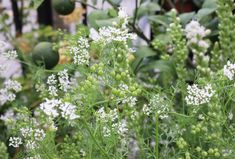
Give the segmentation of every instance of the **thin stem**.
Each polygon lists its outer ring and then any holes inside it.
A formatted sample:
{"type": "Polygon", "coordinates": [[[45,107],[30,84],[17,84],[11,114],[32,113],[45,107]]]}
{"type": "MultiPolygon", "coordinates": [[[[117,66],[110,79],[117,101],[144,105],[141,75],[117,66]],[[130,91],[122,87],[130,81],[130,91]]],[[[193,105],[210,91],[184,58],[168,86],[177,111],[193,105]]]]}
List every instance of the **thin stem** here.
{"type": "Polygon", "coordinates": [[[136,22],[138,10],[138,0],[135,0],[135,10],[133,22],[133,27],[134,27],[136,22]]]}
{"type": "Polygon", "coordinates": [[[159,117],[157,113],[156,114],[156,127],[155,134],[156,132],[155,137],[156,137],[155,140],[155,144],[156,142],[155,147],[155,158],[158,159],[159,153],[158,149],[159,143],[159,117]]]}
{"type": "Polygon", "coordinates": [[[108,157],[109,159],[109,156],[105,150],[103,149],[97,141],[96,139],[92,133],[89,127],[86,122],[87,121],[82,120],[84,121],[82,122],[89,133],[92,139],[101,151],[107,159],[108,157]]]}

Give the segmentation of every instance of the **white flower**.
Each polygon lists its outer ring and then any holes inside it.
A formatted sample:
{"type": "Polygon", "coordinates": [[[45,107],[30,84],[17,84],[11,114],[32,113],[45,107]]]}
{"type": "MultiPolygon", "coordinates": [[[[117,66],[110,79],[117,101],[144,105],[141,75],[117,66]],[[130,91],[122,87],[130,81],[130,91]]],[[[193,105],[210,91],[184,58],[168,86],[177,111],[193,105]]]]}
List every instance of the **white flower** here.
{"type": "Polygon", "coordinates": [[[64,70],[59,72],[58,74],[59,78],[58,76],[59,81],[59,85],[60,89],[64,91],[65,92],[67,92],[68,88],[69,90],[71,86],[70,87],[71,83],[69,79],[68,71],[69,70],[65,69],[64,70]]]}
{"type": "Polygon", "coordinates": [[[118,125],[118,130],[117,131],[120,136],[125,136],[128,131],[127,124],[126,120],[122,120],[118,125]]]}
{"type": "Polygon", "coordinates": [[[199,105],[203,104],[208,103],[210,102],[211,98],[215,93],[215,92],[212,88],[211,84],[207,84],[204,88],[199,88],[198,85],[194,84],[191,87],[190,84],[187,88],[187,92],[188,94],[185,99],[187,104],[190,105],[199,105]]]}
{"type": "Polygon", "coordinates": [[[133,40],[137,38],[136,34],[130,33],[129,34],[127,29],[120,29],[115,27],[109,26],[107,27],[103,27],[99,29],[99,33],[100,39],[94,40],[97,41],[102,41],[106,43],[109,43],[113,41],[123,42],[126,43],[128,39],[133,40]]]}
{"type": "Polygon", "coordinates": [[[197,21],[193,20],[191,22],[187,24],[185,28],[186,36],[189,39],[195,38],[199,37],[202,38],[206,36],[210,33],[210,31],[205,29],[205,27],[200,25],[201,24],[197,21]]]}
{"type": "Polygon", "coordinates": [[[98,32],[93,28],[91,28],[90,31],[90,35],[89,36],[92,40],[97,41],[99,41],[101,37],[100,36],[98,32]]]}
{"type": "Polygon", "coordinates": [[[124,104],[127,104],[128,106],[133,107],[136,105],[137,99],[136,97],[130,96],[131,97],[127,97],[122,100],[123,105],[124,104]]]}
{"type": "Polygon", "coordinates": [[[44,130],[40,129],[36,129],[34,135],[36,141],[41,141],[45,138],[46,134],[45,134],[44,130]]]}
{"type": "Polygon", "coordinates": [[[111,131],[108,127],[104,126],[102,130],[104,138],[105,137],[109,137],[111,135],[111,131]]]}
{"type": "Polygon", "coordinates": [[[64,119],[73,120],[79,118],[79,117],[76,113],[76,106],[71,104],[71,103],[66,102],[62,104],[59,106],[60,111],[61,109],[61,113],[62,117],[66,118],[64,119]]]}
{"type": "Polygon", "coordinates": [[[121,8],[119,8],[118,17],[123,18],[127,18],[128,16],[126,12],[125,12],[123,8],[119,7],[121,8]]]}
{"type": "Polygon", "coordinates": [[[104,107],[103,107],[99,109],[96,114],[97,114],[98,120],[101,122],[105,123],[111,121],[113,122],[118,119],[118,111],[117,109],[111,110],[107,113],[105,112],[104,107]]]}
{"type": "Polygon", "coordinates": [[[80,37],[77,42],[77,45],[76,46],[72,46],[70,49],[70,51],[73,57],[73,61],[75,64],[82,65],[88,65],[89,63],[89,61],[90,57],[89,52],[88,50],[90,46],[89,47],[88,39],[84,38],[85,37],[80,37]]]}
{"type": "Polygon", "coordinates": [[[169,104],[167,102],[164,97],[165,96],[163,96],[159,94],[156,94],[152,96],[150,100],[149,104],[144,104],[143,108],[142,109],[144,114],[148,116],[152,114],[158,113],[156,114],[158,114],[160,119],[163,119],[168,117],[168,113],[170,110],[169,104]]]}
{"type": "Polygon", "coordinates": [[[33,129],[29,127],[24,127],[26,128],[20,128],[21,135],[25,138],[31,137],[33,133],[33,129]]]}
{"type": "Polygon", "coordinates": [[[122,27],[120,28],[124,29],[127,29],[128,19],[129,18],[126,12],[125,10],[124,12],[124,9],[120,7],[119,9],[118,16],[118,17],[123,19],[122,27]]]}
{"type": "Polygon", "coordinates": [[[148,116],[151,114],[151,110],[149,106],[146,104],[145,103],[142,109],[144,114],[148,116]]]}
{"type": "Polygon", "coordinates": [[[231,110],[228,115],[228,119],[231,120],[233,119],[233,112],[231,110]]]}
{"type": "Polygon", "coordinates": [[[9,142],[9,146],[12,146],[16,148],[20,146],[22,143],[23,145],[22,140],[20,137],[10,137],[9,142]]]}
{"type": "Polygon", "coordinates": [[[128,16],[124,10],[123,8],[119,8],[118,17],[122,19],[121,28],[118,27],[117,22],[114,21],[113,24],[113,26],[108,26],[102,27],[98,30],[98,34],[96,31],[92,30],[91,29],[90,34],[95,34],[89,36],[95,41],[100,41],[106,44],[113,42],[111,41],[116,41],[125,43],[126,44],[128,39],[133,40],[137,38],[137,35],[133,33],[129,33],[127,26],[128,22],[128,16]]]}
{"type": "Polygon", "coordinates": [[[59,114],[57,110],[57,109],[62,102],[59,100],[55,99],[49,100],[47,98],[45,102],[40,104],[40,108],[44,113],[50,117],[54,118],[58,116],[59,116],[59,114]]]}
{"type": "Polygon", "coordinates": [[[53,74],[49,76],[47,80],[47,84],[50,85],[56,85],[57,83],[56,76],[53,74]]]}
{"type": "Polygon", "coordinates": [[[57,88],[54,86],[49,86],[48,89],[48,91],[50,95],[55,97],[58,96],[57,92],[58,92],[57,88]]]}
{"type": "Polygon", "coordinates": [[[185,30],[186,36],[188,40],[188,43],[191,44],[196,44],[200,47],[205,49],[206,50],[209,46],[208,42],[202,39],[206,36],[210,34],[210,30],[205,28],[204,26],[201,26],[199,22],[194,20],[191,21],[191,22],[186,25],[185,30]]]}
{"type": "Polygon", "coordinates": [[[84,157],[86,156],[86,152],[82,149],[80,149],[81,156],[84,157]]]}
{"type": "Polygon", "coordinates": [[[6,102],[10,101],[11,102],[15,100],[16,96],[15,94],[10,91],[9,91],[6,89],[0,89],[0,106],[5,104],[6,102]]]}
{"type": "Polygon", "coordinates": [[[22,90],[22,88],[21,84],[17,81],[9,79],[5,81],[4,84],[5,88],[8,90],[15,90],[13,91],[18,92],[22,90]]]}
{"type": "Polygon", "coordinates": [[[17,58],[18,56],[17,52],[15,51],[17,50],[10,50],[7,52],[3,52],[2,55],[6,58],[12,60],[17,58]]]}
{"type": "Polygon", "coordinates": [[[230,79],[228,80],[233,80],[234,79],[235,71],[235,64],[233,64],[229,61],[228,60],[227,65],[224,66],[223,71],[224,75],[230,79]]]}
{"type": "Polygon", "coordinates": [[[25,146],[27,150],[33,150],[37,148],[38,147],[35,141],[29,140],[27,140],[25,146]]]}
{"type": "Polygon", "coordinates": [[[9,99],[8,93],[9,95],[9,93],[7,89],[0,89],[0,106],[5,104],[9,99]]]}

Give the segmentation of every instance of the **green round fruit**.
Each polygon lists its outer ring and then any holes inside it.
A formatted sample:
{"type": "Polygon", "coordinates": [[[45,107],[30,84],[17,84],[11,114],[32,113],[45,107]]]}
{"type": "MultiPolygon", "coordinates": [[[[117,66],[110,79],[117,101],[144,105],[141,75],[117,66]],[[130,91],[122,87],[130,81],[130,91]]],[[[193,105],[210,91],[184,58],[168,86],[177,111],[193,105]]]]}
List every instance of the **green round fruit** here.
{"type": "Polygon", "coordinates": [[[67,15],[73,12],[75,8],[75,2],[71,0],[52,0],[52,5],[56,12],[61,15],[67,15]]]}
{"type": "Polygon", "coordinates": [[[41,42],[35,46],[32,53],[32,58],[35,63],[39,65],[44,65],[46,69],[51,69],[55,66],[56,66],[59,60],[59,54],[58,52],[53,50],[53,46],[52,43],[48,42],[41,42]]]}

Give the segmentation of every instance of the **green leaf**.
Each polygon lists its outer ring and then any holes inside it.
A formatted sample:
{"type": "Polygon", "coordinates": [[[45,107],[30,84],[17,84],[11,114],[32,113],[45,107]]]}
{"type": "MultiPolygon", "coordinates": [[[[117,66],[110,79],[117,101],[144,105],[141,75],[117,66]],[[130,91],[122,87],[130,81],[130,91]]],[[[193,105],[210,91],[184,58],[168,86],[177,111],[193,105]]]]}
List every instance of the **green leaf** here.
{"type": "Polygon", "coordinates": [[[99,25],[97,23],[98,20],[103,20],[111,18],[108,14],[108,11],[106,10],[102,11],[104,10],[96,10],[92,12],[88,15],[88,19],[90,26],[96,29],[100,28],[99,27],[99,25]]]}
{"type": "Polygon", "coordinates": [[[136,58],[132,64],[131,67],[132,65],[133,70],[137,70],[141,65],[143,61],[143,58],[148,57],[155,56],[156,54],[152,49],[147,46],[142,46],[138,49],[137,50],[135,54],[134,54],[136,58]]]}
{"type": "Polygon", "coordinates": [[[180,18],[183,25],[187,25],[185,24],[189,23],[190,19],[191,21],[195,14],[195,12],[190,12],[188,13],[183,13],[179,15],[179,19],[180,18]]]}
{"type": "Polygon", "coordinates": [[[176,78],[177,77],[175,68],[174,67],[170,61],[160,60],[156,61],[154,61],[147,64],[141,68],[140,67],[140,71],[144,71],[144,72],[153,70],[157,71],[156,74],[158,74],[158,82],[161,86],[166,87],[172,84],[176,78]]]}
{"type": "Polygon", "coordinates": [[[217,0],[205,0],[202,6],[202,8],[211,8],[216,9],[217,7],[217,0]]]}
{"type": "Polygon", "coordinates": [[[140,47],[136,52],[135,55],[142,58],[153,56],[157,55],[156,54],[155,51],[154,51],[150,48],[146,46],[144,46],[140,47]]]}
{"type": "Polygon", "coordinates": [[[114,23],[112,22],[115,22],[119,23],[120,19],[118,18],[111,18],[109,19],[101,20],[97,20],[95,21],[98,27],[109,26],[110,26],[114,23]]]}
{"type": "Polygon", "coordinates": [[[171,22],[169,17],[164,15],[151,15],[153,16],[148,16],[148,20],[149,20],[157,24],[160,24],[166,27],[168,27],[171,22]]]}
{"type": "Polygon", "coordinates": [[[137,15],[137,18],[139,18],[145,15],[154,15],[156,11],[160,11],[161,9],[161,8],[158,3],[154,2],[148,2],[144,3],[139,7],[137,15]]]}
{"type": "Polygon", "coordinates": [[[36,9],[42,4],[44,0],[31,0],[31,1],[30,5],[35,9],[36,9]]]}
{"type": "Polygon", "coordinates": [[[199,21],[203,18],[215,12],[216,9],[214,8],[203,8],[199,10],[196,16],[199,21]]]}
{"type": "Polygon", "coordinates": [[[118,5],[123,1],[121,0],[111,0],[113,4],[118,5]]]}

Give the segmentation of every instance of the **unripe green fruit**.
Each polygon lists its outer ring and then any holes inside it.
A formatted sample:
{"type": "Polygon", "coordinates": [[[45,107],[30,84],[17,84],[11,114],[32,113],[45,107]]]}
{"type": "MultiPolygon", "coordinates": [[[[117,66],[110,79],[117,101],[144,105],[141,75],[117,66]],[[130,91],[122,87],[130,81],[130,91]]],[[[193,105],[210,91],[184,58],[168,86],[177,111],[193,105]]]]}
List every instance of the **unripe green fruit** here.
{"type": "Polygon", "coordinates": [[[51,69],[55,66],[56,66],[59,60],[59,54],[58,52],[53,50],[53,46],[52,43],[48,42],[41,42],[35,46],[32,52],[32,58],[34,62],[35,63],[39,65],[45,65],[46,70],[47,69],[51,69]]]}
{"type": "Polygon", "coordinates": [[[75,2],[71,0],[52,0],[52,5],[56,12],[61,15],[67,15],[73,12],[75,8],[75,2]]]}
{"type": "Polygon", "coordinates": [[[202,154],[203,157],[205,157],[209,154],[205,151],[203,151],[202,154]]]}

